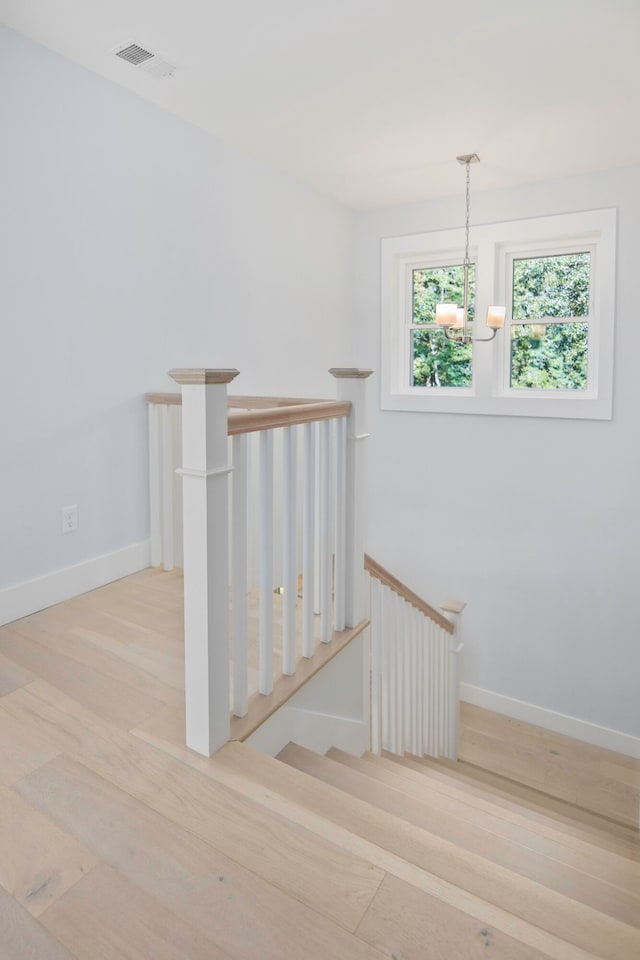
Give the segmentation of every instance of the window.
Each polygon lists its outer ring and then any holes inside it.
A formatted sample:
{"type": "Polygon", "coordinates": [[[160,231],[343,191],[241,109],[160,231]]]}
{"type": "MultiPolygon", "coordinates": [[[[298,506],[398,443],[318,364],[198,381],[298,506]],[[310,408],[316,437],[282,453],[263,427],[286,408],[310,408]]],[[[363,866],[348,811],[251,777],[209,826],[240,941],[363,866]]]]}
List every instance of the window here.
{"type": "MultiPolygon", "coordinates": [[[[470,387],[472,382],[472,344],[457,344],[446,339],[443,329],[435,324],[435,307],[438,302],[462,302],[463,292],[463,269],[461,264],[439,266],[425,266],[411,270],[412,298],[412,312],[410,328],[411,346],[411,386],[470,387]]],[[[469,318],[473,319],[473,301],[475,285],[475,269],[473,264],[469,272],[469,318]]]]}
{"type": "Polygon", "coordinates": [[[382,409],[604,419],[611,418],[615,253],[615,210],[604,210],[473,227],[469,295],[471,329],[475,338],[489,335],[483,321],[489,304],[502,303],[508,308],[505,326],[492,342],[463,345],[450,342],[435,322],[435,305],[439,302],[462,302],[462,229],[382,240],[382,409]]]}

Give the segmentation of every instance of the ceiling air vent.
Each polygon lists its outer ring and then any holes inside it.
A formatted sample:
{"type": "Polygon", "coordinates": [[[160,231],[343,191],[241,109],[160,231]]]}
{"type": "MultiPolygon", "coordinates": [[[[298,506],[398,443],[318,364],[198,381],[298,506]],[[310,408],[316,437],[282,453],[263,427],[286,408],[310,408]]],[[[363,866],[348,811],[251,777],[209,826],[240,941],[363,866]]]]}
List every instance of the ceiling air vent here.
{"type": "Polygon", "coordinates": [[[144,47],[132,41],[128,41],[124,44],[120,44],[113,51],[117,57],[129,63],[136,68],[157,77],[168,77],[173,75],[176,67],[144,47]]]}

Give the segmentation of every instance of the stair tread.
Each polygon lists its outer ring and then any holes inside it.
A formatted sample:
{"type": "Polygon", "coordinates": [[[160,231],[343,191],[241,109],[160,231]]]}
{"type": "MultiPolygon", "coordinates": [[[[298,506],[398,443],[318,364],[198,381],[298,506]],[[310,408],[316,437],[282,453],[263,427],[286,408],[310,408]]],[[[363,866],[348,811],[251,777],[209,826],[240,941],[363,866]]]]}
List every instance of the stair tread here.
{"type": "MultiPolygon", "coordinates": [[[[432,878],[440,878],[450,892],[453,884],[462,891],[460,896],[487,901],[489,911],[499,909],[500,916],[511,913],[516,924],[523,920],[526,928],[536,927],[551,935],[550,943],[561,940],[581,948],[582,953],[593,954],[609,960],[627,960],[640,952],[640,931],[633,927],[465,850],[370,804],[306,774],[252,751],[250,762],[238,749],[248,750],[247,745],[229,744],[216,755],[217,762],[278,794],[286,796],[320,816],[415,867],[419,868],[432,878]]],[[[569,954],[554,953],[558,960],[569,954]]]]}
{"type": "Polygon", "coordinates": [[[640,926],[640,898],[543,855],[536,851],[512,840],[508,841],[477,825],[473,825],[412,797],[405,792],[375,780],[365,774],[291,744],[278,754],[281,758],[356,797],[404,819],[410,823],[481,858],[542,884],[626,923],[640,926]]]}
{"type": "Polygon", "coordinates": [[[458,759],[495,774],[509,778],[550,795],[585,808],[637,830],[639,817],[640,762],[635,759],[540,728],[463,702],[461,711],[458,759]]]}
{"type": "Polygon", "coordinates": [[[552,831],[509,811],[490,806],[477,798],[457,796],[440,792],[433,786],[434,781],[419,774],[412,776],[412,772],[402,765],[372,757],[357,758],[333,747],[326,756],[397,789],[441,811],[445,811],[469,823],[482,827],[502,838],[519,843],[544,855],[634,894],[640,895],[640,865],[622,856],[618,856],[587,842],[563,835],[561,831],[552,831]]]}
{"type": "Polygon", "coordinates": [[[384,753],[381,758],[397,764],[418,774],[434,780],[440,788],[469,794],[502,809],[517,811],[520,815],[544,826],[559,827],[567,834],[586,840],[610,851],[640,861],[640,844],[628,833],[621,834],[611,830],[610,822],[599,817],[574,808],[564,802],[549,798],[548,804],[525,789],[520,795],[478,779],[457,769],[451,764],[446,764],[426,758],[407,756],[402,757],[384,753]]]}
{"type": "Polygon", "coordinates": [[[638,832],[629,825],[551,794],[532,786],[492,771],[486,770],[463,760],[453,761],[438,759],[424,758],[425,763],[438,766],[449,771],[454,775],[478,782],[524,801],[530,802],[566,816],[582,823],[594,826],[599,829],[604,829],[612,835],[634,842],[640,839],[638,832]]]}

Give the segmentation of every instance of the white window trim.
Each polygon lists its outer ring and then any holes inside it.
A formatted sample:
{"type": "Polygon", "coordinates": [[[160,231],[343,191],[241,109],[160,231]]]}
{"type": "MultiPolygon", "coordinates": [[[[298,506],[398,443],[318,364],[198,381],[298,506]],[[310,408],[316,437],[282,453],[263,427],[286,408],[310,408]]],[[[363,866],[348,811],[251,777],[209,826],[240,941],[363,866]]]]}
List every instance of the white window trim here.
{"type": "Polygon", "coordinates": [[[588,387],[585,391],[514,390],[509,384],[509,322],[492,343],[474,343],[473,382],[472,388],[432,388],[411,386],[407,373],[410,351],[408,336],[411,305],[407,273],[420,266],[462,262],[464,245],[463,228],[382,239],[381,332],[381,405],[384,410],[591,419],[612,419],[615,276],[616,209],[612,208],[471,227],[470,257],[476,262],[476,337],[489,335],[483,321],[490,303],[508,304],[510,279],[509,265],[514,255],[535,255],[535,250],[550,252],[590,249],[592,255],[588,387]]]}

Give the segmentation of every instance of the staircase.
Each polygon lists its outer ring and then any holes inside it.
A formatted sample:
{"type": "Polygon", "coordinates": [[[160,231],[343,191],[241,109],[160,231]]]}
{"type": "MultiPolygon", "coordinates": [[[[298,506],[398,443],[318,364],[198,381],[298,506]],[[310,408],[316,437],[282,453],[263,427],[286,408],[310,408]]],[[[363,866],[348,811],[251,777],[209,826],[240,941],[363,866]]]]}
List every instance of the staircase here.
{"type": "Polygon", "coordinates": [[[496,775],[487,775],[467,764],[366,754],[359,759],[333,748],[323,757],[291,742],[276,759],[257,754],[244,744],[229,743],[215,757],[209,773],[300,830],[308,831],[344,855],[366,864],[372,873],[356,880],[352,867],[343,873],[345,903],[360,898],[361,916],[353,929],[357,939],[396,960],[493,957],[515,960],[549,957],[558,960],[586,960],[593,957],[621,960],[640,958],[640,842],[637,831],[564,802],[496,775]],[[372,875],[379,881],[372,894],[372,875]]]}
{"type": "Polygon", "coordinates": [[[545,960],[636,960],[640,955],[640,837],[624,820],[631,813],[604,797],[606,784],[624,783],[638,802],[640,762],[583,744],[462,705],[461,762],[366,754],[361,759],[331,748],[325,757],[290,742],[276,758],[259,753],[245,742],[231,741],[209,759],[185,747],[176,677],[178,642],[158,631],[170,623],[175,597],[154,589],[163,610],[140,602],[140,586],[160,575],[150,571],[0,629],[0,959],[5,960],[349,960],[545,960]],[[503,738],[505,723],[510,740],[546,746],[491,753],[489,741],[503,738]],[[580,773],[582,807],[556,794],[567,790],[572,766],[580,773]],[[539,769],[543,755],[564,768],[564,781],[539,769]],[[481,745],[487,768],[472,763],[481,745]],[[545,778],[554,794],[538,789],[545,778]],[[587,792],[588,775],[598,790],[587,792]]]}

